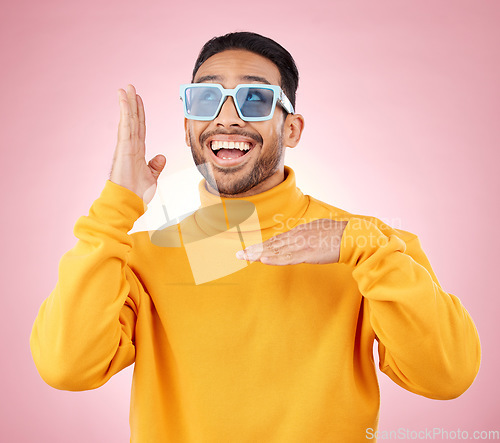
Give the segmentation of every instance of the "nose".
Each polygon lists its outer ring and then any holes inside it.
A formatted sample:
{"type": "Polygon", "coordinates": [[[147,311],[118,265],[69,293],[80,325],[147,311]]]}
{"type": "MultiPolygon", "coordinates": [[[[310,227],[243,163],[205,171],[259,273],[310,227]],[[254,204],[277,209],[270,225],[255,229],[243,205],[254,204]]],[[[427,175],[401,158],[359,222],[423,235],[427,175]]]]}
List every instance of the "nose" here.
{"type": "Polygon", "coordinates": [[[214,120],[214,123],[218,126],[230,127],[231,126],[244,126],[245,122],[239,117],[233,97],[227,97],[221,108],[221,109],[218,115],[214,120]]]}

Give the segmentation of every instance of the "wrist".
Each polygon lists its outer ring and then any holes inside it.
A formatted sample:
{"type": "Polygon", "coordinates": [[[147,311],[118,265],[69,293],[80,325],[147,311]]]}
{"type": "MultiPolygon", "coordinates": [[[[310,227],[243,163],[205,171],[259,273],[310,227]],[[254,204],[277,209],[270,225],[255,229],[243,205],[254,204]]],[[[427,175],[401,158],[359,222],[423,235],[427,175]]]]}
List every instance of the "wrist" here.
{"type": "Polygon", "coordinates": [[[376,252],[380,248],[385,246],[388,242],[389,238],[381,232],[377,226],[369,221],[364,219],[354,217],[349,220],[342,235],[340,249],[339,263],[343,263],[352,266],[356,266],[363,262],[376,252]]]}
{"type": "Polygon", "coordinates": [[[132,228],[135,222],[146,210],[146,206],[144,202],[137,194],[125,187],[115,183],[110,180],[107,180],[99,198],[95,201],[90,210],[89,215],[104,222],[106,224],[127,232],[132,228]]]}

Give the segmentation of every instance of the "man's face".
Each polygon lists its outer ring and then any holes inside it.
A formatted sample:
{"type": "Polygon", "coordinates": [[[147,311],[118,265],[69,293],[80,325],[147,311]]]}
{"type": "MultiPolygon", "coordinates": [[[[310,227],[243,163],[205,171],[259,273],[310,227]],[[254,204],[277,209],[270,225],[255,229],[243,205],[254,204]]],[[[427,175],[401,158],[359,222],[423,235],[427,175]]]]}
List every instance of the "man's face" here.
{"type": "MultiPolygon", "coordinates": [[[[197,166],[208,164],[200,167],[200,171],[204,176],[212,191],[218,190],[221,195],[230,196],[252,195],[271,188],[283,180],[284,161],[283,130],[285,121],[283,109],[277,104],[272,120],[256,122],[246,122],[240,119],[231,96],[224,103],[217,117],[211,121],[185,120],[186,142],[191,148],[193,158],[197,166]],[[228,149],[216,150],[225,145],[228,149]],[[244,149],[234,149],[234,145],[244,149]]],[[[266,58],[245,50],[227,50],[211,57],[202,64],[195,77],[194,82],[211,83],[218,83],[227,89],[234,89],[238,84],[267,83],[280,86],[280,74],[278,68],[266,58]]]]}

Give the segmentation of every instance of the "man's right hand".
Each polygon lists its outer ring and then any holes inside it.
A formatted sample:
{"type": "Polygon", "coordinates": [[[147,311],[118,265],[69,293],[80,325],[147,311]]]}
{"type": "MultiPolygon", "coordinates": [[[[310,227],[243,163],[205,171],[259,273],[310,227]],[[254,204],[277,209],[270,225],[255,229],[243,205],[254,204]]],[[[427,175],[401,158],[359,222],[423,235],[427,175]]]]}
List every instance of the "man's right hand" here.
{"type": "Polygon", "coordinates": [[[145,136],[146,132],[144,107],[141,97],[137,95],[134,86],[129,84],[126,91],[122,89],[118,90],[120,109],[120,118],[118,130],[118,140],[114,155],[112,170],[110,176],[111,181],[132,191],[144,200],[145,204],[149,203],[153,197],[156,190],[157,180],[166,163],[166,157],[160,154],[156,156],[147,163],[145,159],[145,136]]]}

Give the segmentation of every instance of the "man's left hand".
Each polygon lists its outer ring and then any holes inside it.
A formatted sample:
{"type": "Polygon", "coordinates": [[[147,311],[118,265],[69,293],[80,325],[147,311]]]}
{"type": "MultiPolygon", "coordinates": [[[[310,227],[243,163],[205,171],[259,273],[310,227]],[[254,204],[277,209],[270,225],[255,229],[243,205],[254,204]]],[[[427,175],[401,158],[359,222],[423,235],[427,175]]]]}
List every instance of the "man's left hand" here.
{"type": "Polygon", "coordinates": [[[243,250],[237,252],[236,257],[243,260],[256,261],[271,265],[288,265],[304,263],[317,264],[337,263],[339,259],[342,234],[348,222],[328,219],[319,219],[308,223],[299,225],[287,232],[275,236],[262,243],[250,246],[243,250]]]}

